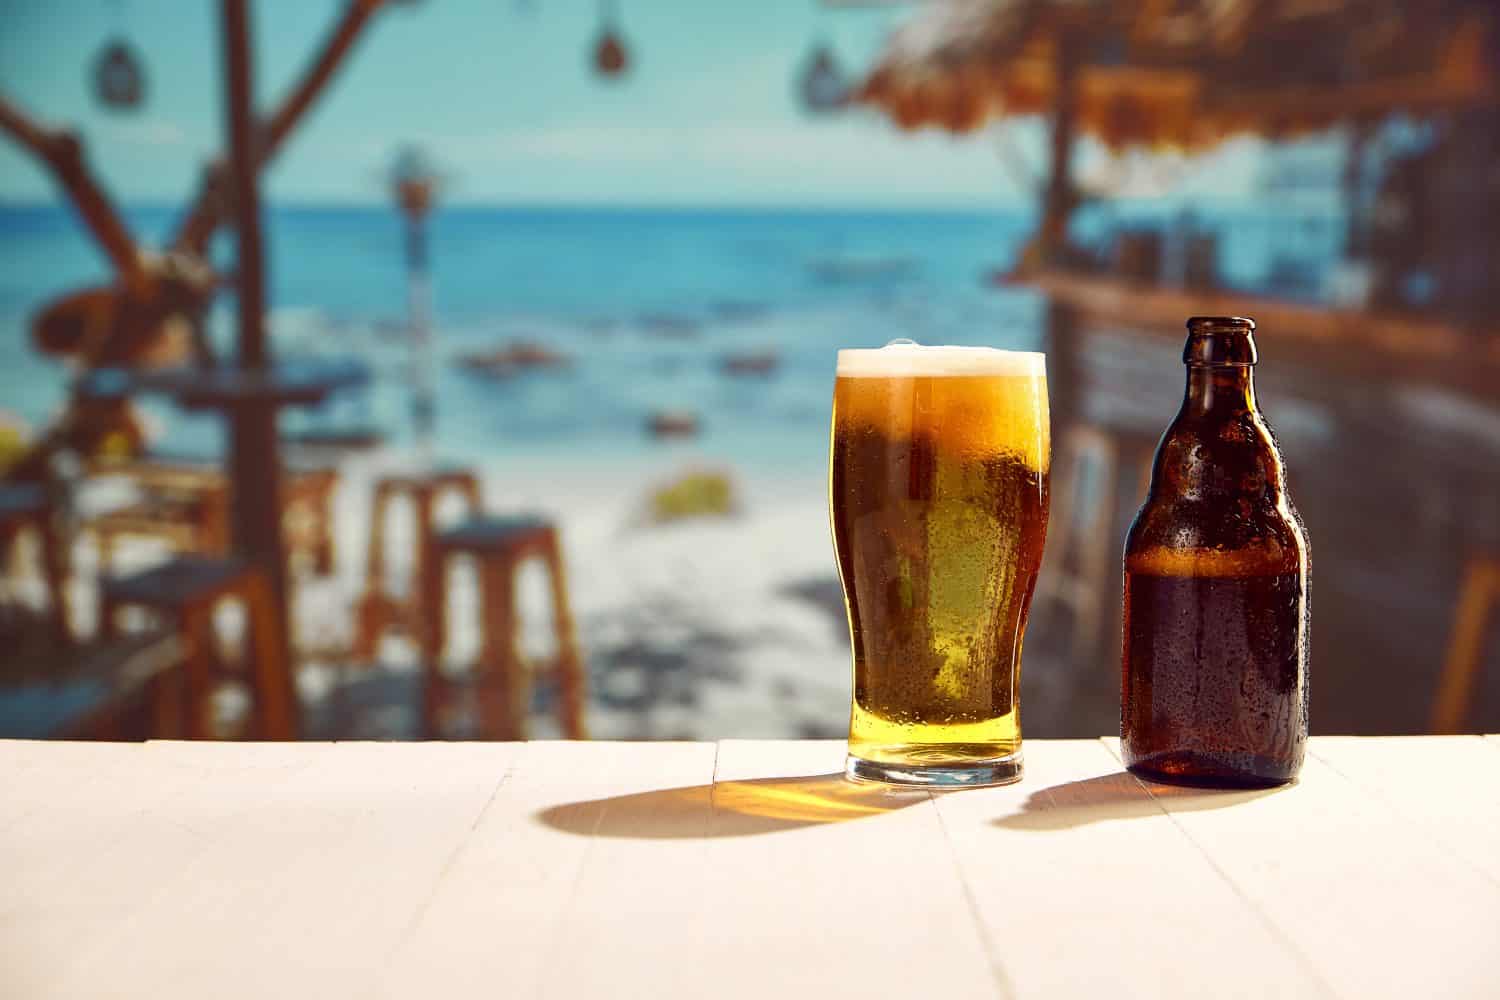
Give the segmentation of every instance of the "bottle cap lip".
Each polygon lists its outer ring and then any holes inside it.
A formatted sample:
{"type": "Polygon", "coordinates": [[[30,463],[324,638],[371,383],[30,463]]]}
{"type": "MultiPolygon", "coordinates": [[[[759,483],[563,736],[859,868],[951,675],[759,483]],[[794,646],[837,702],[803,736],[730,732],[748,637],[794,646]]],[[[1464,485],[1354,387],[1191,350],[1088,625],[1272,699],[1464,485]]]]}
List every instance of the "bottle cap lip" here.
{"type": "Polygon", "coordinates": [[[1252,318],[1238,316],[1195,316],[1187,319],[1188,334],[1182,357],[1184,363],[1190,365],[1255,365],[1259,359],[1253,335],[1256,325],[1252,318]]]}
{"type": "Polygon", "coordinates": [[[1187,319],[1186,326],[1190,332],[1252,332],[1257,328],[1254,319],[1249,317],[1229,315],[1196,315],[1187,319]]]}

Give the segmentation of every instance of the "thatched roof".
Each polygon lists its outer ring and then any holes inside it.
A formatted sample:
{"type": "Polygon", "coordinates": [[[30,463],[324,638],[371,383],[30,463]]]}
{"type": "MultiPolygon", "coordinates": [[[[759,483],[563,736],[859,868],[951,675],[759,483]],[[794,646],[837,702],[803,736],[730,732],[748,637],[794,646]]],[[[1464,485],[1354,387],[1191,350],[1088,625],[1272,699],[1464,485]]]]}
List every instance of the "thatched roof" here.
{"type": "Polygon", "coordinates": [[[856,93],[856,100],[879,107],[903,128],[934,127],[966,133],[997,117],[1051,112],[1057,97],[1060,61],[1076,60],[1078,113],[1082,126],[1110,147],[1133,145],[1199,148],[1239,132],[1284,135],[1321,129],[1344,119],[1406,111],[1500,103],[1500,16],[1492,3],[1473,0],[949,0],[928,3],[890,37],[885,50],[856,93]]]}

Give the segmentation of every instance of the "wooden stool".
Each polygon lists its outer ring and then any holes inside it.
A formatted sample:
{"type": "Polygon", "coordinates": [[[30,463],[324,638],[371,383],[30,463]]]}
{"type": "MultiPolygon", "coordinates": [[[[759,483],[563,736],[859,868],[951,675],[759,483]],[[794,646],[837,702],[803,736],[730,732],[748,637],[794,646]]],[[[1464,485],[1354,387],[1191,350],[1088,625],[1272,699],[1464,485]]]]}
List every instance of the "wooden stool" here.
{"type": "Polygon", "coordinates": [[[558,715],[567,739],[585,739],[584,717],[585,678],[576,646],[557,530],[548,519],[526,515],[506,517],[480,516],[436,535],[434,546],[438,581],[438,601],[424,650],[428,680],[424,702],[424,716],[430,732],[436,732],[437,700],[442,682],[439,661],[446,639],[446,570],[449,557],[464,555],[473,557],[477,565],[481,597],[481,626],[483,631],[478,686],[481,725],[486,735],[496,739],[525,739],[530,684],[515,646],[519,630],[515,609],[514,578],[519,565],[529,558],[541,558],[549,571],[557,651],[556,669],[559,685],[558,715]]]}
{"type": "Polygon", "coordinates": [[[99,618],[101,639],[115,636],[117,611],[126,606],[143,607],[168,619],[186,650],[179,670],[163,676],[158,683],[156,716],[159,731],[175,734],[180,728],[188,738],[206,738],[212,736],[208,711],[214,670],[213,610],[221,599],[238,598],[244,606],[250,643],[251,681],[255,705],[253,733],[260,739],[278,740],[296,738],[294,685],[289,663],[283,662],[274,639],[276,609],[265,574],[258,568],[237,559],[183,555],[144,572],[101,580],[99,618]]]}
{"type": "Polygon", "coordinates": [[[1468,561],[1456,608],[1443,668],[1430,717],[1430,731],[1436,734],[1461,733],[1471,710],[1475,689],[1481,670],[1488,624],[1500,598],[1500,553],[1489,552],[1474,556],[1468,561]]]}
{"type": "Polygon", "coordinates": [[[1112,430],[1093,424],[1076,424],[1063,433],[1056,466],[1058,487],[1053,494],[1045,561],[1034,599],[1038,613],[1045,614],[1061,605],[1071,611],[1070,655],[1084,660],[1097,650],[1108,592],[1115,583],[1110,571],[1116,565],[1124,542],[1115,532],[1121,473],[1137,468],[1135,484],[1141,498],[1149,485],[1155,441],[1142,435],[1112,430]]]}
{"type": "Polygon", "coordinates": [[[423,650],[431,646],[426,636],[441,599],[441,575],[433,555],[434,515],[438,499],[451,490],[464,498],[469,516],[479,515],[481,504],[479,481],[471,470],[451,469],[426,473],[385,475],[376,480],[370,518],[370,531],[365,590],[359,601],[353,654],[357,659],[369,661],[374,655],[381,634],[394,627],[414,638],[423,650]],[[405,599],[397,599],[385,589],[385,521],[391,502],[401,496],[410,497],[415,513],[415,545],[412,585],[405,599]]]}
{"type": "Polygon", "coordinates": [[[51,613],[51,625],[54,641],[66,645],[72,637],[66,588],[68,547],[59,528],[45,486],[38,483],[0,484],[0,553],[8,552],[19,533],[29,528],[35,530],[40,542],[43,575],[51,613]]]}

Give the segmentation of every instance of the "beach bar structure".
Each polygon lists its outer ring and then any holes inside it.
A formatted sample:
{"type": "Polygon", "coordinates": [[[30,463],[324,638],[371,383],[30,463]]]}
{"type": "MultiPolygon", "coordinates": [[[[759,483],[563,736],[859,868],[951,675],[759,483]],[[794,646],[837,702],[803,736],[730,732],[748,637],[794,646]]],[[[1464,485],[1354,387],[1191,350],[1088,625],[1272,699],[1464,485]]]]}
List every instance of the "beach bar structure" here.
{"type": "Polygon", "coordinates": [[[1398,112],[1419,118],[1441,116],[1460,130],[1494,133],[1500,118],[1500,15],[1492,4],[1467,0],[1403,3],[1351,0],[1311,3],[1295,0],[1162,3],[1145,0],[967,0],[923,5],[893,35],[854,93],[853,101],[878,109],[903,129],[935,128],[962,135],[1009,116],[1045,115],[1050,121],[1049,156],[1037,234],[1008,280],[1039,289],[1049,297],[1049,329],[1055,364],[1068,364],[1071,330],[1085,316],[1139,319],[1142,329],[1171,333],[1187,314],[1214,313],[1276,317],[1263,325],[1274,343],[1368,359],[1388,371],[1410,368],[1477,392],[1500,393],[1500,329],[1469,314],[1455,321],[1355,309],[1302,308],[1261,298],[1167,290],[1078,272],[1067,238],[1068,223],[1084,198],[1070,169],[1085,135],[1112,153],[1130,150],[1199,152],[1242,134],[1279,141],[1346,125],[1350,150],[1343,181],[1349,212],[1350,248],[1358,250],[1367,213],[1357,201],[1364,144],[1379,121],[1398,112]]]}
{"type": "MultiPolygon", "coordinates": [[[[1363,635],[1378,606],[1446,632],[1446,657],[1430,631],[1406,628],[1365,652],[1404,680],[1418,674],[1397,664],[1444,660],[1425,690],[1431,731],[1460,731],[1480,687],[1485,623],[1500,612],[1494,580],[1500,503],[1491,455],[1465,435],[1500,403],[1500,332],[1490,291],[1500,280],[1500,167],[1500,7],[1472,0],[1401,3],[1384,0],[1182,0],[956,0],[915,5],[851,94],[851,104],[876,109],[899,127],[968,134],[1013,117],[1044,116],[1050,126],[1037,229],[1010,268],[989,278],[995,285],[1030,289],[1043,295],[1059,479],[1038,610],[1055,601],[1071,612],[1074,661],[1108,660],[1099,647],[1119,588],[1111,556],[1166,416],[1145,404],[1168,391],[1142,355],[1168,360],[1188,315],[1253,315],[1279,388],[1297,383],[1306,409],[1333,425],[1332,470],[1309,481],[1319,495],[1302,497],[1327,517],[1320,579],[1344,585],[1342,600],[1324,597],[1320,619],[1334,634],[1363,635]],[[1346,143],[1346,160],[1329,193],[1343,202],[1345,263],[1367,275],[1363,293],[1319,300],[1225,287],[1216,272],[1211,236],[1196,273],[1170,274],[1160,235],[1119,232],[1111,260],[1070,239],[1070,222],[1091,197],[1073,176],[1084,142],[1123,163],[1125,153],[1201,153],[1240,135],[1277,142],[1333,131],[1346,143]],[[1396,116],[1425,128],[1432,141],[1422,153],[1374,175],[1372,143],[1396,116]],[[1412,592],[1418,564],[1451,603],[1412,592]],[[1412,276],[1430,291],[1425,301],[1403,300],[1402,282],[1412,276]],[[1387,484],[1378,513],[1364,508],[1375,483],[1387,484]],[[1076,487],[1104,475],[1106,489],[1076,487]],[[1407,428],[1404,412],[1428,423],[1407,428]]],[[[1347,685],[1326,704],[1351,713],[1323,724],[1410,727],[1410,717],[1371,707],[1375,716],[1351,714],[1369,673],[1352,669],[1324,671],[1324,689],[1347,685]]]]}

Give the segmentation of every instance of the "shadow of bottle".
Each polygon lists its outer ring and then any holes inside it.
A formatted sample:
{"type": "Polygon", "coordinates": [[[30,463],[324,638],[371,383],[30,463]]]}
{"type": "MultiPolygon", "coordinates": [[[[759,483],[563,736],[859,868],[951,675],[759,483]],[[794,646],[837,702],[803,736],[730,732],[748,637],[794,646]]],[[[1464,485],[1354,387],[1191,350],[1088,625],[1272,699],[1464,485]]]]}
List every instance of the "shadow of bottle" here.
{"type": "Polygon", "coordinates": [[[1061,783],[1032,792],[1018,811],[994,821],[994,825],[1005,828],[1040,832],[1072,828],[1103,821],[1161,816],[1166,809],[1177,811],[1228,808],[1284,791],[1291,786],[1277,788],[1222,790],[1145,782],[1124,771],[1061,783]]]}

